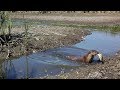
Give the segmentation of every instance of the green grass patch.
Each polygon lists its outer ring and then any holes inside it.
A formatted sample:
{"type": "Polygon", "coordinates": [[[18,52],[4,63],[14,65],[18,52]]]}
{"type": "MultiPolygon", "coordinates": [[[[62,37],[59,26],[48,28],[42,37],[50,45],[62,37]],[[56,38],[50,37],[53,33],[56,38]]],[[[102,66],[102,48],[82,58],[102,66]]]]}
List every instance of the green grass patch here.
{"type": "Polygon", "coordinates": [[[103,25],[105,26],[100,25],[102,26],[98,25],[87,25],[85,26],[81,26],[81,28],[85,28],[96,29],[103,31],[107,31],[116,32],[120,32],[120,25],[115,25],[109,26],[103,25]]]}

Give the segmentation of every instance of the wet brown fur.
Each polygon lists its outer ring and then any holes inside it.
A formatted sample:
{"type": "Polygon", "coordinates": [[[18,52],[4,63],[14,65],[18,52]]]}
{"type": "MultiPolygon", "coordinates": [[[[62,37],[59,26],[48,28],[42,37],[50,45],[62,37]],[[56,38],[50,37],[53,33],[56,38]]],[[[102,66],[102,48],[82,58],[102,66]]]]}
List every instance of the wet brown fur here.
{"type": "Polygon", "coordinates": [[[79,57],[73,56],[75,55],[67,56],[66,57],[67,59],[72,60],[80,61],[88,63],[91,63],[95,55],[96,56],[99,52],[95,50],[92,50],[90,51],[86,54],[83,56],[79,57]]]}

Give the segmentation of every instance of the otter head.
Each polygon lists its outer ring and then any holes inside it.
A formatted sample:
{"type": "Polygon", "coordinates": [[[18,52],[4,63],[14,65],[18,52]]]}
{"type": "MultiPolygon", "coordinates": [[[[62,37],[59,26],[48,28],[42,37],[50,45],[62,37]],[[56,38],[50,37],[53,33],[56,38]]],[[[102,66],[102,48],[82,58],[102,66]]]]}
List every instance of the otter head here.
{"type": "Polygon", "coordinates": [[[104,63],[103,60],[103,55],[97,51],[96,50],[92,50],[88,53],[91,54],[93,56],[94,56],[98,55],[100,62],[104,63]]]}

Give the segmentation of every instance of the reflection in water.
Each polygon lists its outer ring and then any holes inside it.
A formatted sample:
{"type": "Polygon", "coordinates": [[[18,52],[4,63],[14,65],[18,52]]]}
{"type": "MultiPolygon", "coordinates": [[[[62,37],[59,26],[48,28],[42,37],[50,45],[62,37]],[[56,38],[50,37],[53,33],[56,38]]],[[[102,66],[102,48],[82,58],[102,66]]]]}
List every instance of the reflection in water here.
{"type": "Polygon", "coordinates": [[[26,79],[30,78],[29,77],[29,68],[28,63],[29,65],[27,56],[25,56],[26,60],[26,79]]]}
{"type": "Polygon", "coordinates": [[[17,78],[17,75],[14,65],[11,60],[6,60],[2,65],[2,70],[3,76],[2,74],[3,78],[9,79],[12,79],[17,78]]]}

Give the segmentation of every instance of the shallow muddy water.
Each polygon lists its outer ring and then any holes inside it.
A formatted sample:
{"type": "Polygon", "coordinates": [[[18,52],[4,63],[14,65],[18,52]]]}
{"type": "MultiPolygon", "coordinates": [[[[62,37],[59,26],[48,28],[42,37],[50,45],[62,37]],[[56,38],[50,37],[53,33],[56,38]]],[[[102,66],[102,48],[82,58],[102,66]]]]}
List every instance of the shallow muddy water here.
{"type": "MultiPolygon", "coordinates": [[[[110,32],[92,31],[92,34],[85,37],[85,40],[70,47],[66,47],[58,48],[47,50],[43,52],[39,52],[32,54],[28,56],[23,56],[17,59],[12,60],[8,60],[2,63],[2,70],[5,76],[5,78],[10,79],[30,78],[38,78],[43,76],[54,75],[58,75],[56,74],[67,72],[71,70],[75,69],[79,67],[84,67],[85,65],[84,63],[67,60],[65,57],[68,55],[74,55],[78,56],[83,55],[88,52],[88,50],[94,49],[99,51],[103,53],[103,55],[111,55],[116,52],[120,49],[120,34],[111,34],[110,32]]],[[[97,57],[94,59],[97,60],[97,57]]]]}

